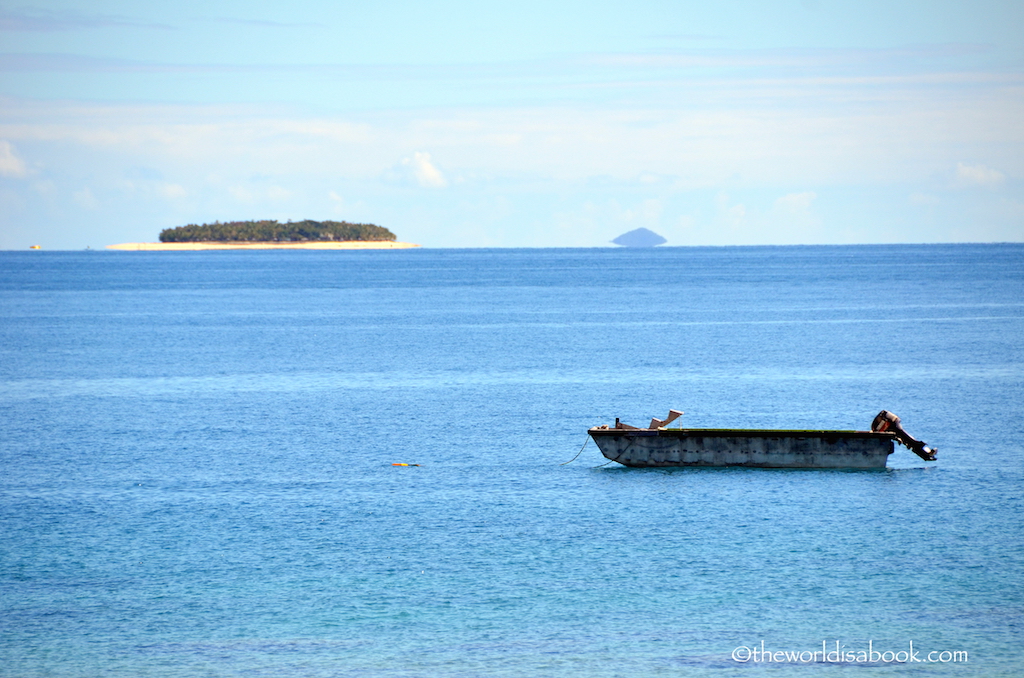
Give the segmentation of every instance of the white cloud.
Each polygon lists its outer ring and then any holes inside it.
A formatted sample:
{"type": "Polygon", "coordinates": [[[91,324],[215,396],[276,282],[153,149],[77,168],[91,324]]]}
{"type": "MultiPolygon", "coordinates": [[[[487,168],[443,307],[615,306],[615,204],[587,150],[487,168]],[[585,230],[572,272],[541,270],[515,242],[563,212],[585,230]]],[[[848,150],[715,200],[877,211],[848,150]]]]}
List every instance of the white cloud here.
{"type": "Polygon", "coordinates": [[[0,140],[0,176],[19,178],[27,176],[28,172],[24,163],[15,153],[13,147],[8,141],[0,140]]]}
{"type": "Polygon", "coordinates": [[[729,195],[722,191],[717,194],[715,201],[718,211],[718,222],[728,228],[735,230],[740,228],[745,224],[747,213],[746,207],[742,203],[731,206],[729,204],[729,195]]]}
{"type": "Polygon", "coordinates": [[[253,202],[254,196],[249,190],[241,186],[236,186],[228,188],[228,190],[232,197],[233,197],[240,202],[249,203],[253,202]]]}
{"type": "Polygon", "coordinates": [[[415,152],[412,159],[406,158],[402,160],[402,165],[406,166],[411,168],[418,184],[423,187],[434,188],[445,188],[448,184],[446,179],[439,169],[433,164],[429,153],[423,152],[415,152]]]}
{"type": "Polygon", "coordinates": [[[764,230],[767,244],[794,244],[820,241],[822,221],[813,209],[813,204],[818,196],[813,190],[787,194],[775,200],[770,211],[765,215],[764,230]]]}
{"type": "Polygon", "coordinates": [[[73,193],[73,198],[76,203],[82,207],[91,210],[96,210],[99,206],[99,202],[95,197],[89,188],[85,188],[73,193]]]}
{"type": "Polygon", "coordinates": [[[41,196],[48,198],[53,198],[59,193],[56,185],[52,180],[46,179],[33,183],[32,188],[41,196]]]}
{"type": "Polygon", "coordinates": [[[227,188],[230,195],[238,201],[244,203],[253,204],[262,203],[268,200],[276,202],[282,202],[290,199],[294,196],[294,192],[278,185],[271,185],[265,188],[259,187],[247,187],[243,185],[237,185],[227,188]]]}
{"type": "Polygon", "coordinates": [[[1005,179],[1005,175],[999,171],[989,168],[982,164],[972,165],[967,165],[961,162],[957,164],[956,177],[956,183],[960,186],[993,186],[1002,184],[1005,179]]]}
{"type": "Polygon", "coordinates": [[[644,220],[656,224],[660,218],[663,210],[663,206],[661,200],[651,199],[644,200],[639,211],[644,220]]]}
{"type": "Polygon", "coordinates": [[[328,191],[328,197],[331,202],[331,212],[335,215],[344,215],[347,208],[345,199],[340,194],[333,190],[328,191]]]}
{"type": "Polygon", "coordinates": [[[812,203],[817,196],[817,193],[808,191],[810,192],[791,193],[778,198],[775,202],[775,207],[777,210],[794,214],[801,214],[809,211],[812,203]]]}
{"type": "Polygon", "coordinates": [[[289,199],[293,194],[293,192],[280,186],[270,186],[267,191],[267,195],[271,200],[280,201],[289,199]]]}
{"type": "Polygon", "coordinates": [[[168,183],[161,186],[159,190],[160,194],[169,199],[177,199],[187,197],[187,190],[183,187],[181,185],[168,183]]]}
{"type": "MultiPolygon", "coordinates": [[[[127,201],[78,197],[79,204],[99,205],[88,217],[97,231],[118,220],[111,215],[130,208],[146,215],[180,195],[206,218],[235,217],[241,207],[254,216],[315,217],[316,212],[388,225],[405,238],[433,245],[502,245],[603,244],[623,231],[628,219],[682,243],[718,244],[855,241],[899,237],[912,242],[946,238],[939,226],[963,217],[966,202],[1020,197],[1019,176],[1024,176],[1023,103],[996,90],[971,106],[950,92],[949,99],[925,97],[932,89],[908,90],[901,97],[868,99],[823,116],[814,88],[794,89],[788,106],[768,108],[727,84],[707,88],[703,105],[676,104],[584,109],[572,105],[477,109],[461,107],[342,114],[336,119],[287,119],[287,112],[234,108],[43,104],[4,100],[0,128],[0,173],[27,176],[28,181],[7,181],[8,188],[42,204],[46,198],[33,182],[46,179],[59,197],[89,184],[107,196],[127,177],[136,188],[127,201]],[[916,215],[940,195],[943,207],[930,222],[899,221],[900,208],[916,215]],[[184,195],[163,177],[192,176],[196,166],[204,169],[184,195]],[[612,204],[622,207],[590,214],[577,209],[582,203],[612,204]],[[887,223],[885,230],[851,226],[854,211],[863,223],[887,223]],[[506,200],[508,217],[478,206],[497,203],[506,200]],[[271,194],[271,186],[294,186],[294,195],[271,194]],[[844,209],[841,202],[857,192],[857,210],[844,209]],[[132,170],[139,167],[161,167],[155,177],[132,170]],[[715,193],[728,185],[729,190],[716,209],[715,193]],[[963,130],[953,144],[946,130],[963,130]],[[463,240],[450,236],[459,226],[463,240]]],[[[1019,230],[1021,222],[1001,213],[997,216],[1019,230]]]]}
{"type": "Polygon", "coordinates": [[[909,195],[909,202],[914,205],[923,206],[928,206],[940,203],[940,199],[936,196],[919,192],[916,192],[909,195]]]}

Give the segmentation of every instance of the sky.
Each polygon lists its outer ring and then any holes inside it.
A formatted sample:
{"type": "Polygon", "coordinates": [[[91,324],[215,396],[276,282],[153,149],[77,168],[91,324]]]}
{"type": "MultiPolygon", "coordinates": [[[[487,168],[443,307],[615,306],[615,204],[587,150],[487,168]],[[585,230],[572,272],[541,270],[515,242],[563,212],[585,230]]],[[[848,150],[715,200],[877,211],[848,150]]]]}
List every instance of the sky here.
{"type": "Polygon", "coordinates": [[[113,243],[157,241],[160,230],[190,223],[255,219],[329,219],[385,225],[402,240],[430,247],[604,247],[625,231],[644,226],[676,246],[1024,241],[1024,3],[1015,1],[767,0],[482,3],[457,0],[440,2],[65,0],[0,3],[0,249],[97,249],[113,243]]]}

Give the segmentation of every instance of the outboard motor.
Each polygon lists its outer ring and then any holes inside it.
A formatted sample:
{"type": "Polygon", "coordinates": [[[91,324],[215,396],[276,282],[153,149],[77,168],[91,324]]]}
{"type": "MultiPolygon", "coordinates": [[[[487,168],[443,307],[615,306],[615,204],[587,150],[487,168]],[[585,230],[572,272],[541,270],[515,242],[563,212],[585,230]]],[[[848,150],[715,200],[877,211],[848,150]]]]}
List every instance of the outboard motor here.
{"type": "Polygon", "coordinates": [[[883,410],[874,418],[871,427],[872,432],[892,432],[898,441],[926,461],[936,461],[937,450],[929,447],[923,442],[912,437],[902,428],[899,417],[890,412],[883,410]]]}

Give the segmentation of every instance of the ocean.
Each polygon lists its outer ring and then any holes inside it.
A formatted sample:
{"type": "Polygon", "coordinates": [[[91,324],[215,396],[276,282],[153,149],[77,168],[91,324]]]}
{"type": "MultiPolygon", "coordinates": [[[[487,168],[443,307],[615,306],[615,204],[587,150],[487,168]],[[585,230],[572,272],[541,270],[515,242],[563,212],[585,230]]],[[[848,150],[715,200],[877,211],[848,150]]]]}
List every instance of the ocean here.
{"type": "Polygon", "coordinates": [[[617,249],[172,252],[0,252],[0,676],[14,678],[252,676],[298,677],[739,676],[1020,676],[1024,667],[1024,244],[617,249]],[[590,426],[664,417],[670,407],[684,411],[679,426],[866,429],[882,408],[897,413],[910,433],[939,449],[938,462],[925,462],[899,446],[884,470],[630,469],[605,461],[585,433],[590,426]]]}

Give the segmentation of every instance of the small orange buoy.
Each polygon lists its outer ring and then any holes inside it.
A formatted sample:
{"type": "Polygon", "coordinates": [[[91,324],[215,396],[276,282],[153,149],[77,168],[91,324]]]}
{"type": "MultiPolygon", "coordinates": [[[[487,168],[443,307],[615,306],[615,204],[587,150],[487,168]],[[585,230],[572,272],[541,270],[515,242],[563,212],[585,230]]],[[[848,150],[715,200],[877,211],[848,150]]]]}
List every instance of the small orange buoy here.
{"type": "Polygon", "coordinates": [[[417,467],[421,466],[419,464],[399,463],[392,463],[392,466],[413,466],[417,467]]]}

